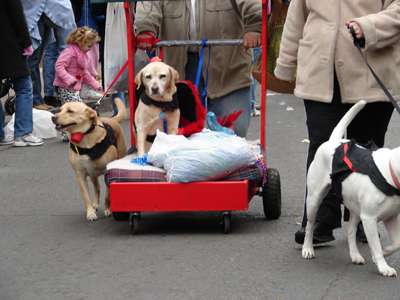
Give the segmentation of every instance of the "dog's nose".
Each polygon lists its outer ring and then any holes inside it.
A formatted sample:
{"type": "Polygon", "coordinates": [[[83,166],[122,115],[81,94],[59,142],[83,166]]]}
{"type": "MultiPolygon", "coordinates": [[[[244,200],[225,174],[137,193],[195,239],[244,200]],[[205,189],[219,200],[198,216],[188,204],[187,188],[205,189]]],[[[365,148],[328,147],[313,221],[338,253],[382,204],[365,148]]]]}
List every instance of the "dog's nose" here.
{"type": "Polygon", "coordinates": [[[159,90],[159,87],[157,86],[153,86],[151,89],[154,94],[157,94],[159,90]]]}
{"type": "Polygon", "coordinates": [[[57,121],[58,117],[57,115],[53,115],[51,118],[52,122],[55,123],[57,121]]]}

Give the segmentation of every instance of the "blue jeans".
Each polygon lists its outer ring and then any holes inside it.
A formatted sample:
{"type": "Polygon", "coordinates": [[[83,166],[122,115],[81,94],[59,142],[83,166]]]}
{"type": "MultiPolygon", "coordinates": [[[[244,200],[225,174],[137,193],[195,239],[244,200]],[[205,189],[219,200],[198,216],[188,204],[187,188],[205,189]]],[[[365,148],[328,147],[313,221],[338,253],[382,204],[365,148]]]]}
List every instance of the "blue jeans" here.
{"type": "MultiPolygon", "coordinates": [[[[33,120],[32,107],[33,103],[32,88],[32,82],[30,76],[28,76],[16,78],[12,78],[11,80],[13,84],[16,97],[16,106],[14,118],[15,118],[14,125],[14,136],[22,136],[33,132],[33,120]]],[[[0,140],[4,139],[4,129],[5,115],[2,106],[0,102],[1,113],[0,111],[0,140]]]]}
{"type": "Polygon", "coordinates": [[[63,50],[67,48],[67,44],[65,44],[65,40],[70,33],[72,29],[66,29],[59,27],[54,29],[54,32],[56,40],[54,43],[49,44],[45,46],[44,51],[45,55],[43,57],[43,70],[44,92],[44,96],[57,96],[53,84],[55,76],[55,64],[60,54],[63,50]]]}
{"type": "MultiPolygon", "coordinates": [[[[253,81],[254,85],[252,86],[251,87],[250,94],[251,92],[251,109],[253,112],[254,108],[254,105],[257,103],[255,94],[257,83],[258,83],[256,79],[253,76],[253,81]]],[[[259,47],[251,49],[253,50],[253,68],[258,59],[261,54],[261,52],[262,48],[260,47],[259,47]]]]}
{"type": "MultiPolygon", "coordinates": [[[[45,103],[43,98],[41,95],[42,90],[41,83],[41,79],[39,65],[41,59],[43,55],[43,44],[40,45],[33,53],[28,59],[28,63],[31,70],[31,78],[33,86],[33,106],[41,105],[45,103]]],[[[43,17],[41,17],[38,22],[38,26],[40,35],[43,41],[45,33],[46,28],[44,22],[43,17]]]]}
{"type": "MultiPolygon", "coordinates": [[[[246,137],[249,128],[251,112],[250,97],[250,86],[245,88],[239,89],[221,97],[207,100],[207,109],[215,113],[216,117],[222,116],[222,118],[231,114],[235,111],[244,110],[236,121],[235,121],[233,125],[236,135],[242,137],[246,137]]],[[[186,79],[195,84],[199,59],[199,54],[188,53],[188,61],[185,68],[186,75],[186,79]]],[[[202,75],[198,86],[199,96],[204,92],[204,79],[202,75]]]]}
{"type": "Polygon", "coordinates": [[[118,110],[115,104],[114,99],[116,98],[120,98],[125,105],[125,95],[124,91],[122,91],[115,94],[112,94],[113,111],[113,115],[117,115],[118,114],[118,110]]]}

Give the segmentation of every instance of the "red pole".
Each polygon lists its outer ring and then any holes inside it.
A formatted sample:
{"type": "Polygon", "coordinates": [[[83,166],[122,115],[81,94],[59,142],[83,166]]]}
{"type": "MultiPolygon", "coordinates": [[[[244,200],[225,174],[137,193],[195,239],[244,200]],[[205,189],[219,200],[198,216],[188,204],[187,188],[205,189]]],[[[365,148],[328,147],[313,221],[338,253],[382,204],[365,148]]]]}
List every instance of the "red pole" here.
{"type": "Polygon", "coordinates": [[[261,145],[266,153],[266,93],[267,89],[266,84],[266,73],[267,51],[267,16],[268,0],[262,0],[262,55],[261,53],[262,61],[262,65],[261,88],[261,141],[261,145]]]}
{"type": "Polygon", "coordinates": [[[135,110],[137,101],[135,95],[136,86],[135,81],[135,55],[136,51],[135,42],[135,34],[133,28],[133,12],[135,7],[135,3],[130,3],[124,2],[125,13],[126,15],[127,37],[128,52],[129,72],[129,94],[131,130],[131,146],[135,145],[135,140],[133,132],[134,110],[135,110]]]}

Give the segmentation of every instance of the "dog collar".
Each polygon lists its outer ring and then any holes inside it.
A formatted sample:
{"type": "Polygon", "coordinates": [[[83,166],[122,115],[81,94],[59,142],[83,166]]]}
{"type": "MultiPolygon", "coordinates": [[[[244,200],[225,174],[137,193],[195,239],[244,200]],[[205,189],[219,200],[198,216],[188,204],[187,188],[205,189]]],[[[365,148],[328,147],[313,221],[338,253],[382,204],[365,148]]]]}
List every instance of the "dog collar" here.
{"type": "Polygon", "coordinates": [[[172,112],[174,112],[174,110],[179,108],[178,102],[178,98],[177,93],[173,94],[172,101],[168,102],[156,101],[152,99],[144,92],[143,92],[140,97],[141,102],[147,105],[153,104],[155,106],[170,110],[172,112]]]}
{"type": "Polygon", "coordinates": [[[389,167],[392,178],[393,182],[394,180],[395,186],[398,187],[396,188],[400,190],[400,183],[395,174],[394,173],[394,172],[391,165],[390,160],[389,161],[389,167]]]}
{"type": "Polygon", "coordinates": [[[81,132],[71,134],[71,141],[75,144],[80,142],[85,134],[87,134],[94,130],[95,126],[95,123],[92,123],[91,127],[84,133],[79,133],[81,132]]]}
{"type": "Polygon", "coordinates": [[[70,146],[71,150],[73,151],[79,155],[87,155],[92,159],[90,160],[95,160],[101,157],[108,149],[111,145],[114,145],[117,149],[117,143],[115,133],[111,126],[103,122],[104,126],[100,126],[98,127],[103,127],[105,129],[107,134],[103,140],[95,145],[93,148],[88,149],[79,147],[71,141],[70,146]]]}

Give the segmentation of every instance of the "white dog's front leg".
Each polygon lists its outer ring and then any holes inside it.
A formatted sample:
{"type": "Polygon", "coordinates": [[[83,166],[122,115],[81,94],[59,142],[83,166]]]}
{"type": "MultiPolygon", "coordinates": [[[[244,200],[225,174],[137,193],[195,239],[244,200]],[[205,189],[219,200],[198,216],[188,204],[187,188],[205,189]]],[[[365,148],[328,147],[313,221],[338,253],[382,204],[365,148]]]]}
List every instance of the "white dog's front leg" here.
{"type": "Polygon", "coordinates": [[[377,220],[368,218],[362,218],[364,230],[368,241],[368,243],[375,262],[381,275],[386,276],[397,276],[396,270],[390,267],[385,260],[383,256],[383,253],[379,238],[377,227],[377,220]]]}
{"type": "Polygon", "coordinates": [[[138,157],[142,157],[145,153],[145,144],[147,136],[146,132],[138,128],[137,132],[136,143],[136,147],[138,151],[137,152],[138,157]]]}
{"type": "Polygon", "coordinates": [[[397,215],[392,217],[385,221],[384,222],[386,228],[390,236],[392,241],[391,245],[383,249],[383,256],[387,256],[400,249],[400,234],[398,222],[398,217],[397,215]]]}
{"type": "Polygon", "coordinates": [[[352,262],[352,263],[357,264],[363,264],[366,262],[365,261],[359,252],[356,242],[356,236],[357,226],[360,221],[360,218],[356,215],[354,215],[351,211],[350,213],[350,217],[347,230],[348,232],[348,240],[349,250],[352,262]]]}
{"type": "Polygon", "coordinates": [[[315,256],[313,245],[313,236],[314,226],[314,222],[307,221],[307,225],[306,227],[304,243],[302,249],[302,257],[308,259],[314,258],[315,256]]]}

